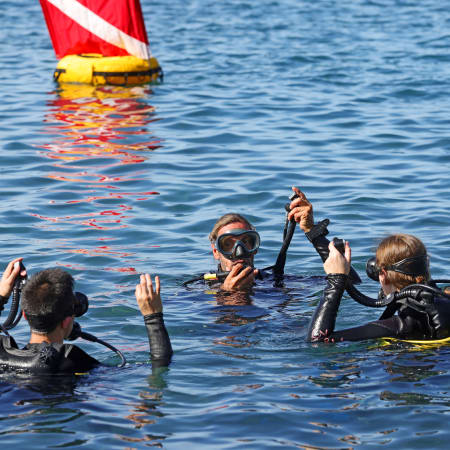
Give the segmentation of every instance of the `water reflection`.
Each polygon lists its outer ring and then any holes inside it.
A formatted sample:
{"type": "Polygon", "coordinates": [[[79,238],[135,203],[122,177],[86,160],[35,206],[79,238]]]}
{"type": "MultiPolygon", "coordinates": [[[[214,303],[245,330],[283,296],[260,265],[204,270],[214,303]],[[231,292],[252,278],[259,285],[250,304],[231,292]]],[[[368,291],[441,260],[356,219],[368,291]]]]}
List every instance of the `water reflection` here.
{"type": "Polygon", "coordinates": [[[56,96],[50,103],[50,111],[45,119],[46,126],[43,132],[52,136],[52,142],[41,145],[41,155],[53,161],[51,166],[57,170],[44,174],[47,178],[66,183],[72,198],[61,200],[50,200],[49,205],[75,205],[81,203],[88,203],[97,206],[101,205],[101,200],[120,200],[124,203],[108,209],[98,208],[93,211],[62,215],[32,214],[37,218],[53,223],[66,222],[104,230],[128,227],[127,223],[132,207],[126,203],[128,199],[145,200],[159,192],[152,190],[135,192],[121,189],[120,184],[135,181],[142,178],[143,174],[134,169],[120,174],[108,172],[117,172],[116,167],[140,164],[148,160],[148,152],[161,147],[161,141],[156,138],[150,139],[149,124],[157,119],[154,114],[154,107],[148,104],[147,100],[152,91],[145,87],[122,88],[109,86],[99,87],[76,85],[64,85],[56,92],[56,96]]]}
{"type": "MultiPolygon", "coordinates": [[[[87,256],[105,256],[113,259],[134,258],[135,253],[121,245],[114,245],[114,232],[130,227],[135,216],[136,202],[146,201],[159,193],[156,189],[148,189],[148,169],[138,167],[147,162],[152,151],[161,147],[161,140],[152,135],[150,128],[152,122],[156,121],[155,108],[148,103],[153,91],[147,86],[132,87],[73,85],[60,85],[49,103],[49,111],[45,118],[43,133],[49,136],[50,140],[39,146],[41,156],[50,161],[50,165],[43,165],[40,175],[52,181],[46,195],[49,201],[30,214],[39,220],[35,226],[46,231],[63,231],[74,237],[70,240],[56,240],[64,252],[87,256]],[[92,236],[87,243],[84,235],[82,244],[76,244],[78,231],[89,228],[102,234],[95,234],[95,240],[103,242],[92,244],[92,236]],[[103,240],[109,240],[106,246],[103,240]]],[[[126,272],[134,272],[134,267],[106,268],[126,272]]]]}
{"type": "Polygon", "coordinates": [[[420,353],[416,354],[408,354],[406,359],[401,353],[394,361],[382,361],[386,371],[391,377],[392,382],[400,381],[407,382],[414,382],[423,381],[431,377],[439,375],[441,372],[435,368],[436,364],[438,363],[438,359],[431,358],[429,355],[420,353]]]}
{"type": "Polygon", "coordinates": [[[158,421],[166,416],[160,409],[164,405],[163,396],[163,390],[167,385],[164,376],[169,370],[166,368],[158,368],[152,367],[152,374],[147,378],[148,388],[140,391],[137,400],[129,403],[131,410],[124,418],[131,422],[133,428],[143,434],[136,436],[117,435],[118,438],[126,442],[137,443],[142,443],[146,442],[145,446],[151,446],[162,447],[161,442],[165,440],[167,436],[160,434],[153,434],[148,432],[153,428],[158,426],[158,421]]]}

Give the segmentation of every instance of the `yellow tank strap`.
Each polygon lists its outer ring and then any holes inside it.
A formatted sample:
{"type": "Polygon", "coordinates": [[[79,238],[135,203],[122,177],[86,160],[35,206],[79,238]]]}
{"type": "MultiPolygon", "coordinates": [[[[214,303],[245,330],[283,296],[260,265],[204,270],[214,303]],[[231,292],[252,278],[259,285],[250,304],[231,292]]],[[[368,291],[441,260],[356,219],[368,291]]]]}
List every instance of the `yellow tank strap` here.
{"type": "Polygon", "coordinates": [[[442,345],[448,343],[450,343],[450,337],[447,337],[442,339],[436,340],[415,340],[399,339],[390,337],[386,337],[381,339],[383,340],[381,341],[396,342],[404,342],[423,346],[432,345],[442,345]]]}

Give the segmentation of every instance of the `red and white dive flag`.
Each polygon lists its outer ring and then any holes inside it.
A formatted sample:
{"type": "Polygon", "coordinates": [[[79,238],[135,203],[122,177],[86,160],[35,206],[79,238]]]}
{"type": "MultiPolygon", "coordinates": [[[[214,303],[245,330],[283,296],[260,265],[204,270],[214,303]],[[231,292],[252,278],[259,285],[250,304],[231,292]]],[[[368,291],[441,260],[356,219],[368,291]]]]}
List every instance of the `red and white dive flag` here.
{"type": "Polygon", "coordinates": [[[106,56],[119,56],[132,55],[142,59],[150,59],[150,53],[148,40],[139,0],[40,0],[47,25],[56,55],[59,58],[72,54],[97,53],[106,56]]]}

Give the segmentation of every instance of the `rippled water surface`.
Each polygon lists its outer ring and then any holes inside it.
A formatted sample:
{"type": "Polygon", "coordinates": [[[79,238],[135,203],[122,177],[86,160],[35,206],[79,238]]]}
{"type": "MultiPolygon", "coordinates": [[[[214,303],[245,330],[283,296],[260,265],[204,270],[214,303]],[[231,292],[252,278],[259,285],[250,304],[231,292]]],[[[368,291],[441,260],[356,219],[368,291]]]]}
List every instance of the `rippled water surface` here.
{"type": "MultiPolygon", "coordinates": [[[[348,448],[381,446],[393,448],[448,448],[450,353],[448,347],[417,349],[381,345],[376,342],[313,346],[304,342],[306,327],[323,285],[321,261],[300,232],[295,235],[288,256],[284,288],[276,288],[263,280],[255,289],[250,305],[227,305],[204,285],[181,286],[182,281],[214,267],[207,236],[216,218],[231,210],[248,215],[263,236],[257,260],[259,268],[273,264],[281,244],[284,209],[292,184],[302,188],[314,204],[316,220],[330,217],[332,234],[349,239],[360,274],[380,237],[395,231],[414,233],[426,243],[432,256],[432,272],[435,278],[449,276],[450,52],[450,13],[446,1],[293,1],[141,1],[152,48],[165,73],[164,84],[133,88],[72,86],[60,88],[51,81],[56,62],[38,1],[4,0],[0,4],[1,29],[0,177],[0,242],[4,266],[12,257],[23,256],[29,272],[56,265],[66,268],[76,277],[77,288],[90,296],[90,312],[80,320],[83,328],[123,350],[129,362],[125,368],[101,369],[72,383],[65,380],[37,384],[28,379],[0,380],[0,431],[2,444],[29,447],[144,448],[148,446],[207,448],[348,448]],[[134,286],[144,270],[162,277],[166,321],[175,353],[169,370],[153,373],[148,360],[147,338],[134,300],[134,286]]],[[[345,299],[338,318],[338,327],[355,325],[377,317],[378,313],[345,299]]],[[[79,344],[106,364],[117,364],[115,356],[96,344],[79,344]]],[[[13,330],[16,340],[24,344],[29,336],[25,322],[13,330]]],[[[363,275],[364,291],[373,295],[378,288],[363,275]]]]}

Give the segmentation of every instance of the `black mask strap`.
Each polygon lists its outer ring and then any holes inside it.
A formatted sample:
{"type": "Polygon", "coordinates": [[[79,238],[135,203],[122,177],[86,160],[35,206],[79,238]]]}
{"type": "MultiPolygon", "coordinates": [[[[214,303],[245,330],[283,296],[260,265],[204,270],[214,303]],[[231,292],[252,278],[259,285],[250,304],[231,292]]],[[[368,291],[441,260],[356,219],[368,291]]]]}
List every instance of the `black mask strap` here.
{"type": "MultiPolygon", "coordinates": [[[[384,269],[393,271],[407,275],[414,276],[424,275],[428,280],[429,276],[429,258],[427,254],[418,256],[407,258],[385,267],[384,269]]],[[[369,277],[375,281],[379,281],[380,268],[376,265],[376,257],[371,257],[366,264],[366,272],[369,277]]]]}
{"type": "Polygon", "coordinates": [[[426,255],[421,255],[421,256],[406,258],[400,261],[389,266],[385,266],[385,270],[390,270],[407,275],[413,276],[424,275],[428,278],[429,270],[429,257],[426,255]]]}

